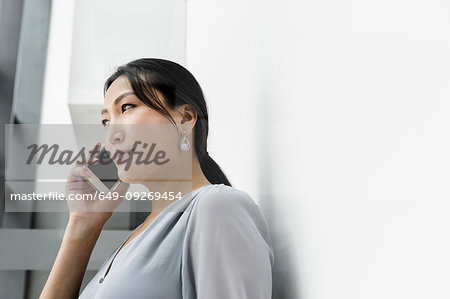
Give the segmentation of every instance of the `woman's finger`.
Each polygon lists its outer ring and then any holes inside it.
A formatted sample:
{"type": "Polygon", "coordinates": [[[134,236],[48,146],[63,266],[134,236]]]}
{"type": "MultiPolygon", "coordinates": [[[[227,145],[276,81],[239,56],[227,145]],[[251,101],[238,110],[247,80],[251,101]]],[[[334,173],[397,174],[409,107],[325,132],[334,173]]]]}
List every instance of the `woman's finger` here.
{"type": "Polygon", "coordinates": [[[68,181],[77,181],[82,180],[91,176],[92,175],[86,165],[82,165],[84,166],[76,166],[72,168],[69,174],[68,181]]]}

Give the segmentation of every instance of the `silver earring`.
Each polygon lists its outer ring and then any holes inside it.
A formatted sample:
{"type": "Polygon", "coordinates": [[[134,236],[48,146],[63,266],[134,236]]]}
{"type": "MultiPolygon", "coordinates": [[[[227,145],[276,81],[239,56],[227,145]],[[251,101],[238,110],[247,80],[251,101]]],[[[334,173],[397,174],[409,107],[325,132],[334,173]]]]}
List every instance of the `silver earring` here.
{"type": "Polygon", "coordinates": [[[186,134],[185,130],[183,130],[183,134],[184,134],[179,144],[180,150],[184,151],[188,151],[190,148],[190,143],[186,135],[186,134]]]}

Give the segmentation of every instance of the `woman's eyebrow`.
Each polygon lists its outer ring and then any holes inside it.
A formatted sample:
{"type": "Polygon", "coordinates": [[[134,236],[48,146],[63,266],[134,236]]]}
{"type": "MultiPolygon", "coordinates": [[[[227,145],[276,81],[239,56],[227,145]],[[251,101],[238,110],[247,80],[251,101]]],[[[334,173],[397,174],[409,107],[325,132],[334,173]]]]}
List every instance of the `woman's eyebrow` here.
{"type": "MultiPolygon", "coordinates": [[[[114,100],[114,105],[117,105],[121,100],[127,96],[134,94],[134,92],[130,91],[128,92],[126,92],[119,96],[114,100]]],[[[106,109],[102,109],[101,111],[101,115],[102,115],[107,112],[109,111],[106,109]]]]}

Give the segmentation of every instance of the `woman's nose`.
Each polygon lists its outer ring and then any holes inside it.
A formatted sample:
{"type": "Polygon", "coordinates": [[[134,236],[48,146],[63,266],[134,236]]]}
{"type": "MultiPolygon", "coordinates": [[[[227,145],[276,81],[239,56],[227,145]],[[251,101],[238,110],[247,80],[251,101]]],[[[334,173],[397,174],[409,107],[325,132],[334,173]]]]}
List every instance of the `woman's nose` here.
{"type": "Polygon", "coordinates": [[[118,127],[116,127],[112,133],[111,131],[111,134],[109,138],[110,143],[114,145],[115,145],[119,144],[123,142],[125,137],[123,130],[118,127]]]}

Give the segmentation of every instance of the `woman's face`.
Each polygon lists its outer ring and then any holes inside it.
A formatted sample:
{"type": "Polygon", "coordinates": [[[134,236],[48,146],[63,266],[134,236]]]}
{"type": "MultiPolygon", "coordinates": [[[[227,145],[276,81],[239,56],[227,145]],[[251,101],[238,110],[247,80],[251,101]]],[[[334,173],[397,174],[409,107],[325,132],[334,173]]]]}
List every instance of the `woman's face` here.
{"type": "MultiPolygon", "coordinates": [[[[128,80],[125,76],[121,76],[112,83],[105,94],[104,105],[102,112],[102,123],[105,127],[104,146],[110,153],[118,169],[119,176],[122,181],[132,183],[144,182],[150,180],[178,179],[180,167],[185,167],[190,164],[181,161],[189,156],[179,150],[178,145],[182,130],[180,123],[183,118],[182,107],[176,107],[173,111],[166,106],[179,128],[177,128],[164,116],[157,111],[141,102],[134,93],[128,80]],[[127,153],[133,149],[133,154],[127,153]]],[[[190,122],[182,126],[188,135],[191,130],[190,122]]],[[[156,91],[160,99],[164,103],[163,95],[158,91],[156,91]]],[[[190,169],[185,172],[191,175],[190,169]]]]}

